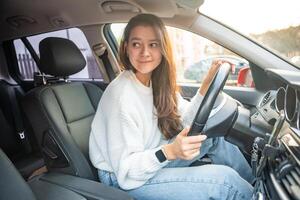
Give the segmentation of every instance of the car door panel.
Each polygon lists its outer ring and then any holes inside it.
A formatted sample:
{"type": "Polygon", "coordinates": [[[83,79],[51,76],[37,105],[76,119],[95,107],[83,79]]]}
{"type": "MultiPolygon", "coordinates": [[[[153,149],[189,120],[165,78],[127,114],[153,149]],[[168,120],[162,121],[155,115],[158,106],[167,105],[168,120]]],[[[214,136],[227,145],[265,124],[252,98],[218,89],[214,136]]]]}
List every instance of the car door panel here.
{"type": "MultiPolygon", "coordinates": [[[[225,86],[224,88],[224,92],[235,99],[242,103],[244,105],[251,107],[255,107],[258,103],[264,93],[255,89],[256,88],[237,87],[229,86],[225,86]]],[[[194,85],[180,85],[182,97],[188,100],[189,100],[194,96],[199,88],[199,86],[192,84],[194,85]]]]}

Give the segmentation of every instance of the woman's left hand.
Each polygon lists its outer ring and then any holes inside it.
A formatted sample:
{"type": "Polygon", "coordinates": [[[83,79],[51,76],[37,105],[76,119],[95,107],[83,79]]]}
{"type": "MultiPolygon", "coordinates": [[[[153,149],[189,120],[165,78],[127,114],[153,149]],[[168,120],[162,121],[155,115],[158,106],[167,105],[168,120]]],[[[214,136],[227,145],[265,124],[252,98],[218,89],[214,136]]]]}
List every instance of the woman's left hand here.
{"type": "Polygon", "coordinates": [[[200,90],[199,89],[200,94],[204,96],[206,93],[211,82],[215,75],[218,71],[221,65],[225,63],[229,63],[231,66],[233,72],[234,68],[234,65],[231,63],[225,60],[214,60],[207,74],[202,83],[200,90]]]}

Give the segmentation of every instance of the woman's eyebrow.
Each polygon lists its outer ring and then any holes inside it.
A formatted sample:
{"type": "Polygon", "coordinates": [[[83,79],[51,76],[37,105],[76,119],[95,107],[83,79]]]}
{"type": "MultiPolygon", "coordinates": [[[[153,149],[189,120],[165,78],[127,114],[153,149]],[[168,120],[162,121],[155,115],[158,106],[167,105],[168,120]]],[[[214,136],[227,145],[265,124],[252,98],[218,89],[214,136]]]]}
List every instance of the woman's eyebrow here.
{"type": "Polygon", "coordinates": [[[155,42],[159,42],[159,40],[157,39],[152,39],[148,41],[155,42]]]}
{"type": "MultiPolygon", "coordinates": [[[[132,41],[134,40],[141,41],[142,39],[138,37],[133,37],[129,40],[132,41]]],[[[157,39],[151,39],[147,41],[154,42],[159,42],[159,40],[157,39]]]]}
{"type": "Polygon", "coordinates": [[[130,41],[135,40],[141,40],[141,38],[135,37],[134,37],[130,39],[130,41]]]}

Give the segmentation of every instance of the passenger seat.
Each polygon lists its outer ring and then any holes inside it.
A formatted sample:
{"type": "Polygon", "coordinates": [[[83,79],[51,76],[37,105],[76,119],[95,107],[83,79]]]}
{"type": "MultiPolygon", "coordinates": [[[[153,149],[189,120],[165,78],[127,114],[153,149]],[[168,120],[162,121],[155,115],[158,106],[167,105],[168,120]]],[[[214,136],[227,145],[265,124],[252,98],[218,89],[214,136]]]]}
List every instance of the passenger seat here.
{"type": "Polygon", "coordinates": [[[64,81],[53,82],[39,87],[32,90],[26,94],[22,102],[25,113],[32,126],[35,135],[43,153],[48,170],[53,171],[57,171],[93,180],[98,180],[96,172],[89,160],[88,148],[90,129],[91,123],[97,110],[97,106],[103,91],[96,85],[84,82],[71,82],[67,80],[68,76],[76,73],[82,70],[86,64],[84,57],[76,45],[71,40],[60,38],[50,37],[41,41],[39,46],[40,54],[40,71],[47,75],[51,75],[64,81]]]}

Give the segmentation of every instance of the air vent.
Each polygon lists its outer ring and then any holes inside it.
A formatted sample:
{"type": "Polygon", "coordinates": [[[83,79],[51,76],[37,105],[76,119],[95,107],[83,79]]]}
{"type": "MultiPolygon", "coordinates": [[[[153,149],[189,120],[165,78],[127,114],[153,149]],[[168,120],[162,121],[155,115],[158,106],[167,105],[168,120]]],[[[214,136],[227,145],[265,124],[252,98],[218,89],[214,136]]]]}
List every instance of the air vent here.
{"type": "Polygon", "coordinates": [[[300,200],[300,172],[299,165],[298,167],[295,161],[294,163],[292,156],[287,152],[280,156],[280,158],[281,162],[277,165],[275,170],[277,175],[277,179],[286,193],[287,194],[293,199],[300,200]]]}
{"type": "Polygon", "coordinates": [[[288,173],[285,177],[281,179],[281,182],[284,187],[289,195],[295,199],[300,199],[300,171],[298,167],[296,167],[288,173]]]}
{"type": "Polygon", "coordinates": [[[270,98],[271,92],[270,91],[266,93],[261,101],[260,106],[264,106],[268,101],[270,98]]]}

